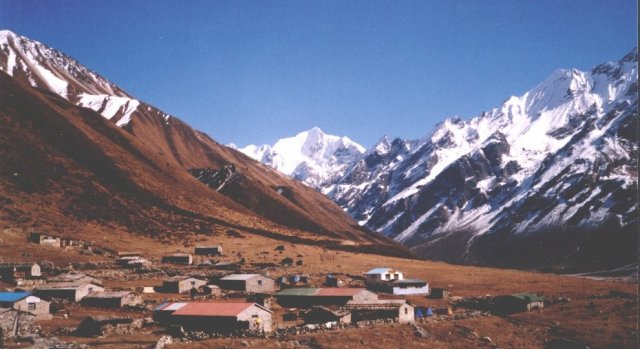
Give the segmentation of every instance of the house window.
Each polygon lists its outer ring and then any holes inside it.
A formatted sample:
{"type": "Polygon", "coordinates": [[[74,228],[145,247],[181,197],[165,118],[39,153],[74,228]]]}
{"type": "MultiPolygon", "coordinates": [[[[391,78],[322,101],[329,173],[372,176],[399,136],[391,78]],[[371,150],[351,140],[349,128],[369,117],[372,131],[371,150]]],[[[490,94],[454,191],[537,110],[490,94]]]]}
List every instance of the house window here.
{"type": "Polygon", "coordinates": [[[262,280],[258,280],[257,283],[259,286],[262,286],[262,280]]]}
{"type": "Polygon", "coordinates": [[[196,282],[195,281],[191,281],[191,285],[194,286],[195,286],[196,282]]]}
{"type": "Polygon", "coordinates": [[[404,310],[405,315],[408,314],[408,310],[406,307],[404,310]]]}
{"type": "Polygon", "coordinates": [[[36,303],[28,303],[28,310],[35,310],[36,308],[36,303]]]}
{"type": "Polygon", "coordinates": [[[93,287],[89,287],[88,289],[89,293],[93,292],[94,287],[93,289],[93,287]]]}
{"type": "Polygon", "coordinates": [[[390,274],[385,274],[385,278],[386,280],[390,280],[390,274]]]}

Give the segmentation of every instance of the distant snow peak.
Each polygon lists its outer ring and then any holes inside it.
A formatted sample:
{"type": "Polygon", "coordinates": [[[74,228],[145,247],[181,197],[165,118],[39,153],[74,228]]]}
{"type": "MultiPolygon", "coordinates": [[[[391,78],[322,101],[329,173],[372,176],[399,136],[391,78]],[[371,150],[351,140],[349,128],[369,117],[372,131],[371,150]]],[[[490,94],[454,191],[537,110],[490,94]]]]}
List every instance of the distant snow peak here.
{"type": "Polygon", "coordinates": [[[342,137],[326,134],[319,127],[314,127],[306,131],[301,132],[292,137],[280,139],[273,146],[267,145],[249,145],[239,149],[243,153],[274,168],[283,173],[299,180],[308,185],[318,189],[330,182],[343,175],[347,167],[362,156],[365,150],[362,146],[354,142],[347,137],[342,137]]]}

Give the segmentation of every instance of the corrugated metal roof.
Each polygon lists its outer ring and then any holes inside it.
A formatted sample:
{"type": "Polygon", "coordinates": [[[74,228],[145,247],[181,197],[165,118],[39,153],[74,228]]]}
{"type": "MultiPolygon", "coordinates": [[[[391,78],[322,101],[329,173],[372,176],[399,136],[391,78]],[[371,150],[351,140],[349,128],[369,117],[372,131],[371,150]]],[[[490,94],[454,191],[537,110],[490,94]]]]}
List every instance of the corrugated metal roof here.
{"type": "Polygon", "coordinates": [[[364,288],[288,288],[290,289],[285,289],[277,293],[276,296],[353,296],[365,290],[364,288]]]}
{"type": "Polygon", "coordinates": [[[383,274],[388,272],[392,270],[391,268],[375,268],[370,270],[365,274],[383,274]]]}
{"type": "Polygon", "coordinates": [[[157,311],[161,310],[171,304],[172,303],[165,302],[163,303],[162,303],[154,308],[153,309],[152,311],[157,311]]]}
{"type": "Polygon", "coordinates": [[[227,281],[245,281],[254,277],[259,276],[261,275],[259,274],[231,274],[220,279],[220,280],[227,281]]]}
{"type": "Polygon", "coordinates": [[[317,292],[313,295],[316,296],[353,296],[365,290],[364,288],[321,288],[317,290],[317,292]]]}
{"type": "Polygon", "coordinates": [[[202,280],[192,276],[187,276],[181,275],[183,276],[175,276],[167,278],[164,282],[177,282],[189,279],[193,279],[202,280]]]}
{"type": "Polygon", "coordinates": [[[132,293],[133,292],[127,291],[107,291],[105,292],[93,292],[87,295],[85,298],[120,298],[128,295],[132,293]]]}
{"type": "Polygon", "coordinates": [[[177,310],[171,315],[176,316],[195,316],[228,317],[235,317],[247,309],[255,305],[255,303],[227,303],[217,302],[197,303],[189,303],[177,310]]]}
{"type": "Polygon", "coordinates": [[[355,301],[348,301],[345,306],[350,309],[365,308],[397,308],[402,306],[405,304],[409,304],[403,299],[389,299],[385,300],[377,300],[355,301]]]}
{"type": "Polygon", "coordinates": [[[22,299],[27,297],[31,295],[31,293],[27,292],[0,292],[0,302],[14,302],[22,299]]]}
{"type": "Polygon", "coordinates": [[[174,311],[179,309],[185,306],[188,303],[182,302],[173,302],[171,303],[164,303],[154,309],[154,311],[174,311]]]}
{"type": "Polygon", "coordinates": [[[53,282],[37,287],[36,286],[36,290],[43,290],[66,289],[77,289],[86,285],[91,284],[101,287],[103,286],[96,282],[89,279],[85,280],[84,279],[80,281],[68,282],[53,282]]]}
{"type": "Polygon", "coordinates": [[[276,295],[277,296],[310,296],[314,294],[315,294],[318,289],[319,288],[290,288],[279,291],[276,295]]]}
{"type": "Polygon", "coordinates": [[[401,280],[397,280],[392,283],[394,284],[425,284],[428,282],[418,279],[403,279],[401,280]]]}

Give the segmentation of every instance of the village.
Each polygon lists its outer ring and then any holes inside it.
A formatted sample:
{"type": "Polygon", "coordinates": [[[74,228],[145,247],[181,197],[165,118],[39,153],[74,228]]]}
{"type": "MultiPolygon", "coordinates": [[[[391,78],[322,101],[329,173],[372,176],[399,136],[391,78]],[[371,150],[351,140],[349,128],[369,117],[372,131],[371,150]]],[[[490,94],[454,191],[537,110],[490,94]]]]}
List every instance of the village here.
{"type": "MultiPolygon", "coordinates": [[[[394,323],[412,325],[417,337],[428,336],[419,324],[433,320],[452,321],[463,318],[534,311],[544,308],[545,300],[536,294],[510,294],[488,297],[465,298],[454,295],[445,287],[410,277],[394,266],[379,266],[360,275],[341,272],[308,274],[286,272],[285,268],[304,263],[285,257],[280,265],[246,266],[238,262],[224,261],[225,253],[220,245],[194,246],[193,251],[167,254],[156,260],[134,251],[101,251],[113,261],[89,268],[59,268],[46,261],[11,263],[0,263],[0,314],[0,343],[32,343],[38,338],[61,336],[84,338],[106,337],[150,329],[162,335],[155,348],[171,343],[222,337],[237,338],[275,338],[286,339],[288,335],[318,331],[337,331],[350,328],[372,327],[394,323]]],[[[48,249],[59,248],[80,254],[100,248],[82,241],[39,233],[31,233],[28,242],[48,249]]],[[[285,246],[276,246],[274,253],[281,252],[285,246]]]]}

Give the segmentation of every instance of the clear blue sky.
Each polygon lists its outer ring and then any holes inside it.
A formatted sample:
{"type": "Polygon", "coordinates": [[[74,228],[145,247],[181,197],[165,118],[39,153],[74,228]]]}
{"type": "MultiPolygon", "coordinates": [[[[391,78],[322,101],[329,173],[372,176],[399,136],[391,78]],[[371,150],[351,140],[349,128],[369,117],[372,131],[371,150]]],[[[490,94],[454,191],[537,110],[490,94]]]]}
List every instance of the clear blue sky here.
{"type": "Polygon", "coordinates": [[[637,45],[637,0],[567,1],[555,0],[499,1],[372,1],[309,1],[238,0],[220,1],[86,1],[60,1],[0,0],[0,26],[59,49],[111,80],[138,98],[182,119],[223,143],[233,142],[239,145],[269,143],[317,125],[328,133],[348,136],[368,148],[385,133],[391,137],[418,138],[427,135],[435,124],[447,117],[457,115],[465,119],[498,105],[511,95],[520,95],[558,68],[588,69],[601,62],[619,59],[637,45]]]}

